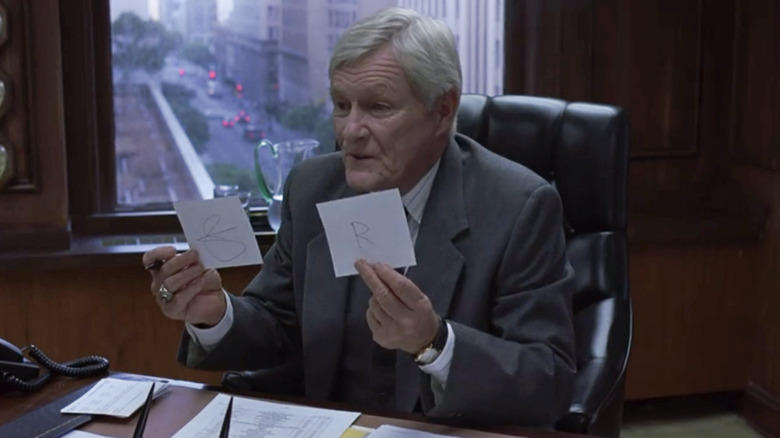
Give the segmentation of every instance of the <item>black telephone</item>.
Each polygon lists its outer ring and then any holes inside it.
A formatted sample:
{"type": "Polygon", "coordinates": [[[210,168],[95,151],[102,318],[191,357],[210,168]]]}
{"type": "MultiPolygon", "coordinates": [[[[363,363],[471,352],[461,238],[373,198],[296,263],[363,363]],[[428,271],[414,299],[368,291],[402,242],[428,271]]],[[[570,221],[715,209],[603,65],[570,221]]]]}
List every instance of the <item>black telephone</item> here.
{"type": "Polygon", "coordinates": [[[30,392],[38,390],[56,374],[74,377],[87,377],[101,374],[107,372],[109,365],[108,359],[98,356],[89,356],[60,364],[50,359],[33,345],[24,348],[36,363],[26,358],[23,351],[14,345],[0,338],[0,388],[7,387],[21,391],[30,392]]]}
{"type": "Polygon", "coordinates": [[[25,358],[20,349],[12,344],[0,338],[0,372],[8,373],[23,380],[32,380],[38,376],[40,367],[25,358]]]}

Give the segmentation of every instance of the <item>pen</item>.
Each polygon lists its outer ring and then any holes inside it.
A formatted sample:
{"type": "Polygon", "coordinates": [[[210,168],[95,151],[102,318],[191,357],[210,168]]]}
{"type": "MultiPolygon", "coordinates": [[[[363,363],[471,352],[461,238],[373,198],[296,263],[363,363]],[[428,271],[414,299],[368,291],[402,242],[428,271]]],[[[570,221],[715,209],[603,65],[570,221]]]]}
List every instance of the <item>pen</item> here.
{"type": "Polygon", "coordinates": [[[219,438],[228,438],[229,434],[229,429],[231,418],[232,412],[233,396],[230,396],[230,398],[225,414],[219,436],[219,438]]]}
{"type": "Polygon", "coordinates": [[[152,383],[151,387],[142,411],[133,434],[133,438],[142,438],[144,431],[147,419],[153,399],[154,391],[154,383],[152,383]]]}
{"type": "Polygon", "coordinates": [[[149,271],[156,271],[162,266],[165,261],[157,259],[152,262],[146,265],[145,269],[149,271]]]}

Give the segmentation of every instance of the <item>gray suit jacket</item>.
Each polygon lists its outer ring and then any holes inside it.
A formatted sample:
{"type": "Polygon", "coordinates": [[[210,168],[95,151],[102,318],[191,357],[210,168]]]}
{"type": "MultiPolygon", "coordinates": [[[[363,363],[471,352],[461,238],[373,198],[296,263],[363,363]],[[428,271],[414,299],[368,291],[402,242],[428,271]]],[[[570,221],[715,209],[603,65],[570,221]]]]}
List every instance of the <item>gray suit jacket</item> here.
{"type": "MultiPolygon", "coordinates": [[[[560,200],[553,187],[530,170],[491,152],[469,139],[458,134],[445,151],[426,206],[415,248],[418,265],[410,268],[407,275],[430,298],[437,313],[451,321],[456,341],[446,390],[440,403],[434,407],[429,376],[419,370],[407,353],[396,353],[396,400],[399,411],[412,411],[419,397],[427,415],[464,417],[476,421],[549,427],[568,410],[573,375],[576,367],[571,304],[573,272],[566,257],[560,200]]],[[[302,379],[306,397],[323,400],[331,396],[336,381],[342,347],[349,280],[334,276],[330,252],[315,204],[358,194],[346,185],[343,166],[337,153],[306,160],[291,172],[285,189],[282,225],[260,271],[240,297],[230,296],[235,310],[235,324],[213,352],[206,353],[184,332],[178,358],[189,366],[214,369],[285,369],[283,373],[258,374],[258,387],[278,387],[280,374],[290,378],[290,387],[302,379]]]]}

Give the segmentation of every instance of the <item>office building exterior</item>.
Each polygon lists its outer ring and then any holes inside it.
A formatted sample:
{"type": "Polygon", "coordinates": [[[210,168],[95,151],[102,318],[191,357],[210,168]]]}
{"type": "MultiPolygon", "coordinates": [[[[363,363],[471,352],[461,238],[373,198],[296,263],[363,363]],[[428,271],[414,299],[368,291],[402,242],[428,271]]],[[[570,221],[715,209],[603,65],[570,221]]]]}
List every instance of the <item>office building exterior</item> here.
{"type": "MultiPolygon", "coordinates": [[[[503,93],[504,47],[503,0],[234,0],[232,12],[215,34],[213,45],[221,77],[242,84],[244,96],[272,110],[280,105],[289,106],[313,104],[329,105],[329,79],[327,73],[329,60],[336,43],[344,31],[356,20],[383,8],[395,6],[406,7],[442,20],[450,26],[455,36],[462,63],[464,91],[494,95],[503,93]]],[[[213,5],[215,0],[194,0],[188,8],[193,18],[199,10],[205,18],[206,4],[213,5]]]]}
{"type": "Polygon", "coordinates": [[[504,0],[397,0],[398,6],[413,9],[421,13],[441,20],[448,24],[455,35],[457,48],[460,56],[463,76],[463,92],[496,95],[503,93],[504,52],[504,0]]]}

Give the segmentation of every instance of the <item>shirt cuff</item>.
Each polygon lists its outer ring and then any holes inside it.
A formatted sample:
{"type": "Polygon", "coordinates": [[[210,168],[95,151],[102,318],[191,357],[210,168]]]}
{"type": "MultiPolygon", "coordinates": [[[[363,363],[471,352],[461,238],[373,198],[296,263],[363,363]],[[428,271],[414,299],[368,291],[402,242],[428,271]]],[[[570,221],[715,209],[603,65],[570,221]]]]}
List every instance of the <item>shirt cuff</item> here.
{"type": "Polygon", "coordinates": [[[189,323],[185,323],[185,327],[187,331],[196,343],[200,345],[207,352],[212,350],[225,336],[232,326],[234,319],[234,312],[232,304],[227,292],[223,289],[226,301],[226,310],[225,314],[218,324],[209,328],[198,328],[189,323]]]}
{"type": "Polygon", "coordinates": [[[443,391],[446,387],[446,384],[454,351],[455,335],[448,321],[446,322],[447,330],[447,339],[444,347],[439,355],[434,361],[429,364],[420,366],[420,369],[431,376],[434,381],[440,386],[443,391]]]}

